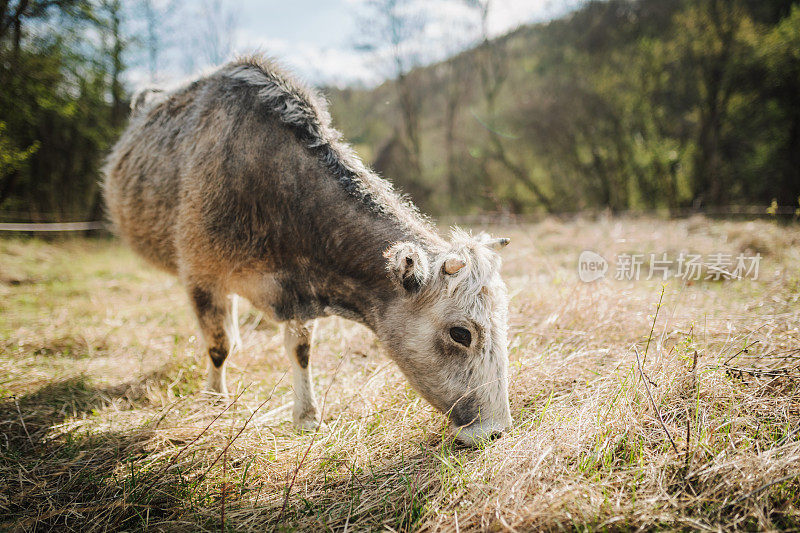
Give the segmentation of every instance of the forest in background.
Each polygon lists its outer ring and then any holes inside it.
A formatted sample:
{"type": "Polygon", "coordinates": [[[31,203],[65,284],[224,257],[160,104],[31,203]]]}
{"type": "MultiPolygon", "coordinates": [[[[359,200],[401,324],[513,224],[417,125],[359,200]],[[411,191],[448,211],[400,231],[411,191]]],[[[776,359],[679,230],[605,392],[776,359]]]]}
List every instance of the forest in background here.
{"type": "Polygon", "coordinates": [[[130,80],[134,67],[145,74],[147,84],[156,84],[161,79],[170,49],[186,49],[187,53],[181,57],[185,70],[193,71],[209,64],[220,64],[232,55],[232,16],[221,0],[200,0],[189,3],[179,0],[0,0],[0,221],[52,222],[103,219],[104,211],[100,186],[102,165],[105,157],[126,124],[131,96],[134,91],[130,80]]]}
{"type": "MultiPolygon", "coordinates": [[[[334,121],[377,169],[397,183],[426,209],[436,213],[505,212],[569,212],[586,209],[681,211],[734,205],[797,206],[800,193],[800,7],[797,2],[774,0],[613,0],[590,2],[558,21],[524,27],[429,67],[395,72],[395,79],[374,90],[330,91],[334,121]]],[[[392,21],[401,27],[408,23],[400,18],[392,21]]]]}
{"type": "MultiPolygon", "coordinates": [[[[789,0],[620,0],[585,2],[562,19],[523,27],[498,38],[490,38],[485,24],[493,5],[491,0],[463,0],[479,17],[478,37],[469,49],[441,62],[421,67],[404,45],[425,29],[426,17],[403,8],[404,0],[366,0],[364,7],[364,32],[358,45],[366,51],[380,47],[393,51],[384,61],[388,81],[375,88],[325,88],[335,123],[366,160],[432,214],[568,212],[586,209],[683,211],[742,205],[798,207],[800,192],[800,4],[789,0]]],[[[103,216],[98,184],[103,158],[125,124],[131,90],[124,75],[137,49],[152,72],[157,64],[159,23],[167,14],[160,5],[144,0],[134,9],[118,0],[19,0],[0,2],[0,214],[6,220],[94,220],[103,216]]],[[[199,38],[209,50],[209,60],[224,59],[224,23],[199,38]]]]}

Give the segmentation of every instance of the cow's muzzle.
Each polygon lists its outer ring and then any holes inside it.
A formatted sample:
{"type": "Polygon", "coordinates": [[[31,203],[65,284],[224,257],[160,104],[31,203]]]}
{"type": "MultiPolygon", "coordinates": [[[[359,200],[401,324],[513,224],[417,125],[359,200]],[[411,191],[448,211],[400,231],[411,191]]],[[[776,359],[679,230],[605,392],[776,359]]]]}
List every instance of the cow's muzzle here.
{"type": "Polygon", "coordinates": [[[471,446],[478,446],[493,440],[500,438],[510,425],[510,421],[506,422],[500,421],[477,421],[469,425],[454,428],[455,438],[462,443],[471,446]]]}

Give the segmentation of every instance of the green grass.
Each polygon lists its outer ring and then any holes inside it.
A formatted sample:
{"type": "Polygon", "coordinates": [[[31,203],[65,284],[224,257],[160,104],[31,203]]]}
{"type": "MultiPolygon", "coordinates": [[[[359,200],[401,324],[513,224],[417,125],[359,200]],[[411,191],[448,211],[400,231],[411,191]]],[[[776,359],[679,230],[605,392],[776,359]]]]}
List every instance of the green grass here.
{"type": "Polygon", "coordinates": [[[326,394],[324,432],[299,434],[290,425],[291,388],[278,330],[253,309],[242,309],[243,350],[230,362],[229,382],[235,401],[203,393],[204,363],[182,287],[172,278],[147,267],[118,241],[4,239],[0,247],[0,530],[160,530],[179,531],[332,529],[337,530],[498,530],[786,529],[799,528],[800,452],[800,320],[799,299],[800,228],[748,222],[548,219],[537,224],[488,229],[513,238],[504,255],[504,275],[512,295],[510,327],[510,394],[514,426],[507,436],[476,450],[454,445],[445,420],[414,393],[366,329],[338,318],[321,321],[312,359],[319,398],[326,394]],[[736,253],[750,249],[755,234],[763,257],[759,280],[683,283],[678,280],[581,283],[575,269],[580,250],[593,249],[608,257],[626,250],[641,253],[682,250],[736,253]],[[647,356],[640,374],[632,346],[647,356]],[[677,452],[657,419],[660,414],[677,452]]]}

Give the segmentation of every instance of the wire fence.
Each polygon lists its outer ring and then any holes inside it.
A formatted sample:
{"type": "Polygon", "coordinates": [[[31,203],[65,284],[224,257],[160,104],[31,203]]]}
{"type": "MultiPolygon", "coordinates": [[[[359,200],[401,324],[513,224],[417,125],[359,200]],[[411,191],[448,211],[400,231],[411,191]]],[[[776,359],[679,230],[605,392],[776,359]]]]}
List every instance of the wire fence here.
{"type": "Polygon", "coordinates": [[[703,216],[711,218],[730,219],[760,219],[775,218],[784,221],[800,219],[800,209],[790,206],[727,206],[725,207],[711,207],[699,209],[689,208],[666,210],[632,210],[588,209],[547,213],[516,214],[512,213],[484,213],[469,215],[447,215],[434,218],[439,225],[520,225],[536,223],[548,218],[568,219],[577,217],[588,218],[638,218],[647,217],[663,219],[679,219],[694,216],[703,216]]]}
{"type": "MultiPolygon", "coordinates": [[[[721,208],[685,209],[666,211],[614,211],[598,209],[553,213],[527,214],[497,213],[487,213],[471,215],[447,215],[435,218],[440,225],[460,224],[465,225],[515,225],[538,222],[548,217],[568,218],[577,216],[588,217],[600,217],[604,216],[624,218],[629,217],[643,217],[682,218],[697,215],[719,218],[767,218],[778,217],[784,220],[798,218],[798,209],[790,206],[730,206],[721,208]]],[[[50,223],[32,222],[0,222],[0,232],[21,232],[44,233],[109,230],[109,224],[104,221],[81,221],[79,222],[54,222],[50,223]]],[[[0,216],[20,215],[22,217],[24,213],[1,212],[0,216]]]]}
{"type": "Polygon", "coordinates": [[[0,231],[13,232],[59,232],[82,231],[101,230],[107,228],[106,223],[101,221],[90,221],[88,222],[45,223],[0,223],[0,231]]]}

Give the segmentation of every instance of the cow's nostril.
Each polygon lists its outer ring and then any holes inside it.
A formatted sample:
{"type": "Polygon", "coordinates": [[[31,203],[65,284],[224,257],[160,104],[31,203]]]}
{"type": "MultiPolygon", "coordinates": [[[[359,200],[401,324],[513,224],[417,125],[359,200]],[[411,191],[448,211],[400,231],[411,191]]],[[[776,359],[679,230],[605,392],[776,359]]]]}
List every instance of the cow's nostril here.
{"type": "Polygon", "coordinates": [[[498,439],[502,437],[502,432],[497,431],[494,431],[490,434],[489,439],[489,440],[493,441],[498,439]]]}

